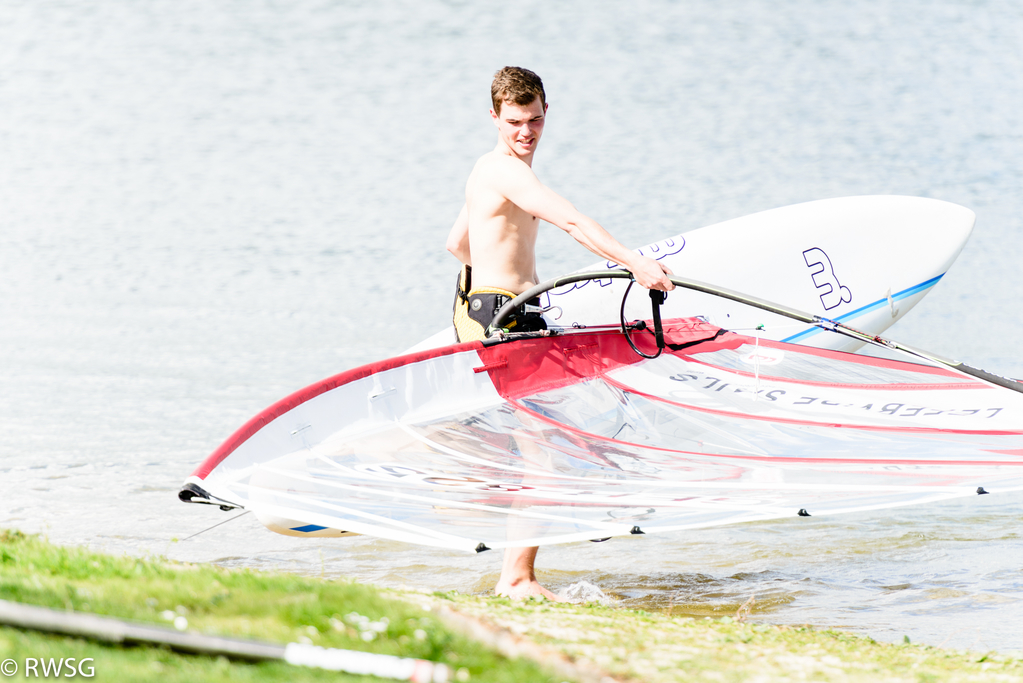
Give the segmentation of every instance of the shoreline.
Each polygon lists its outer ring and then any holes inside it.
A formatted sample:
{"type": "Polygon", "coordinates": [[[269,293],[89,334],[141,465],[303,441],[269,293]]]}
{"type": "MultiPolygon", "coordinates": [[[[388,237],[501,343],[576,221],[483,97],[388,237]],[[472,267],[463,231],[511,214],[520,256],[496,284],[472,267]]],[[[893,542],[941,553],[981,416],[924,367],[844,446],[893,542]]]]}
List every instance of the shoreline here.
{"type": "Polygon", "coordinates": [[[1019,654],[951,650],[906,642],[899,644],[879,642],[869,636],[813,627],[757,623],[755,619],[674,617],[664,614],[593,604],[555,603],[544,601],[513,602],[503,598],[483,598],[452,593],[443,593],[417,597],[424,604],[452,611],[482,624],[494,639],[502,637],[527,641],[557,657],[564,657],[585,671],[604,671],[614,680],[659,683],[682,681],[781,681],[802,680],[825,681],[1023,681],[1023,658],[1019,654]]]}
{"type": "MultiPolygon", "coordinates": [[[[590,603],[561,603],[385,588],[343,580],[324,580],[277,572],[261,572],[97,553],[78,548],[57,546],[35,536],[0,529],[0,599],[166,625],[182,616],[190,632],[258,638],[281,643],[300,642],[444,662],[458,681],[577,681],[581,683],[705,681],[1023,681],[1023,657],[1018,653],[987,653],[949,650],[911,643],[889,644],[848,632],[758,623],[753,616],[696,619],[590,603]]],[[[46,656],[96,656],[98,681],[117,671],[129,680],[182,680],[225,676],[224,668],[244,680],[322,680],[380,680],[275,664],[249,664],[210,657],[173,654],[162,648],[121,648],[0,626],[0,659],[46,656]]]]}

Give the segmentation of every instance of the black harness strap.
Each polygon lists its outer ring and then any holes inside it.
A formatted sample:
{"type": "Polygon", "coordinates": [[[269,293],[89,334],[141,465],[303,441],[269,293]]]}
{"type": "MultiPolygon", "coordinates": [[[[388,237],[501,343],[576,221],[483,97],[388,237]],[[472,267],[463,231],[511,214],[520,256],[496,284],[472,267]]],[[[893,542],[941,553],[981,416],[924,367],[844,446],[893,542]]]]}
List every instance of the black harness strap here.
{"type": "Polygon", "coordinates": [[[464,265],[465,277],[464,290],[463,288],[460,275],[456,283],[456,295],[464,304],[468,302],[468,294],[472,287],[471,282],[471,265],[464,265]]]}
{"type": "Polygon", "coordinates": [[[651,300],[652,316],[654,324],[654,330],[655,338],[659,354],[665,347],[665,345],[660,313],[660,308],[666,298],[666,293],[660,290],[650,289],[649,294],[651,300]]]}

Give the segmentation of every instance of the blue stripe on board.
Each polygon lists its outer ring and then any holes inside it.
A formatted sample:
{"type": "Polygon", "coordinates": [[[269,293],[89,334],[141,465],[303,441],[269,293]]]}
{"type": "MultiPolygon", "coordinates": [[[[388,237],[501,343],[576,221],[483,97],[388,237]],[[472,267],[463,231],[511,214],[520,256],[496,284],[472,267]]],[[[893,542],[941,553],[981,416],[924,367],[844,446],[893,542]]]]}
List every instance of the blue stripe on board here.
{"type": "MultiPolygon", "coordinates": [[[[942,274],[892,295],[893,301],[901,300],[934,286],[945,275],[942,274]]],[[[845,322],[889,304],[887,297],[833,319],[837,322],[845,322]]],[[[814,327],[782,340],[783,342],[794,343],[824,331],[818,327],[814,327]]]]}
{"type": "Polygon", "coordinates": [[[293,528],[289,530],[303,532],[307,533],[325,529],[328,527],[326,527],[313,524],[309,524],[304,526],[293,528]]]}

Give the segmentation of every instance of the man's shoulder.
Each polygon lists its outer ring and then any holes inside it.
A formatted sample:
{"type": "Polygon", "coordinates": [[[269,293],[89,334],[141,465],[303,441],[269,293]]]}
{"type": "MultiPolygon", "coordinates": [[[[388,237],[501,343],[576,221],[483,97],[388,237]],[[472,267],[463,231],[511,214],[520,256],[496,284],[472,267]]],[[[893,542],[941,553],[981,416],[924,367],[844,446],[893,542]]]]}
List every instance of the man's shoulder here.
{"type": "Polygon", "coordinates": [[[523,178],[535,177],[530,166],[520,159],[495,151],[491,151],[480,157],[475,164],[472,174],[478,181],[487,185],[500,184],[505,181],[523,178]]]}

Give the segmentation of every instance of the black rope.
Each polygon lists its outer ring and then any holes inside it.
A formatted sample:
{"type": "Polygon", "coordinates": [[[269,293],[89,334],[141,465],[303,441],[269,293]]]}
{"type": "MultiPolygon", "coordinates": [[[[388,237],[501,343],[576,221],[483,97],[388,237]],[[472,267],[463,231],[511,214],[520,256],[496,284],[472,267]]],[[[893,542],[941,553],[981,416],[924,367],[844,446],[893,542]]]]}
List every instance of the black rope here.
{"type": "Polygon", "coordinates": [[[660,356],[666,347],[672,351],[679,351],[698,344],[716,339],[720,336],[728,332],[720,327],[713,336],[679,344],[667,343],[665,341],[661,319],[660,308],[668,295],[663,291],[651,289],[649,292],[652,303],[652,317],[654,328],[653,332],[658,349],[656,353],[652,355],[640,351],[632,340],[629,333],[630,329],[643,331],[648,329],[645,322],[641,320],[630,325],[625,322],[625,308],[627,297],[635,280],[631,280],[623,297],[620,313],[621,330],[632,349],[643,358],[654,359],[660,356]]]}
{"type": "Polygon", "coordinates": [[[632,325],[627,324],[625,316],[625,310],[627,298],[635,281],[631,279],[623,296],[620,314],[621,330],[633,351],[643,358],[654,359],[660,356],[664,349],[665,345],[660,313],[660,307],[665,298],[665,293],[659,290],[650,289],[650,294],[654,327],[654,334],[657,346],[657,352],[652,355],[641,352],[631,338],[629,329],[643,330],[647,329],[644,321],[639,321],[632,325]]]}

